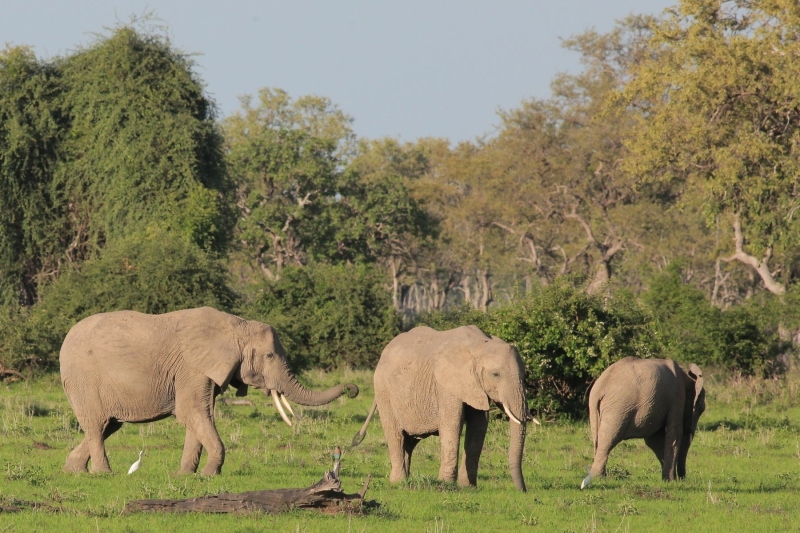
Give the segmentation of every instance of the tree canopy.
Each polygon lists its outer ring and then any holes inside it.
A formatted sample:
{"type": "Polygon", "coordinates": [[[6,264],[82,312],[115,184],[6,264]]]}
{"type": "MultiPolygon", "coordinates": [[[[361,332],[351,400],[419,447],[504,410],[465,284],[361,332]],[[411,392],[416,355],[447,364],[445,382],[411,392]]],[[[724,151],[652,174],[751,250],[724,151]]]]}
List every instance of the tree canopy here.
{"type": "Polygon", "coordinates": [[[191,58],[160,32],[138,22],[121,25],[61,58],[38,59],[28,47],[7,47],[0,55],[0,364],[25,369],[52,368],[64,331],[89,313],[125,308],[155,313],[196,305],[211,305],[274,324],[282,335],[296,366],[375,365],[382,346],[398,332],[423,320],[440,328],[472,321],[516,344],[526,361],[534,404],[544,411],[577,414],[585,388],[607,363],[630,353],[726,366],[744,374],[777,372],[800,328],[796,303],[800,290],[798,151],[800,144],[800,6],[789,0],[682,0],[660,17],[630,15],[605,34],[589,30],[562,42],[582,59],[583,70],[554,77],[549,98],[528,98],[498,113],[497,129],[477,139],[455,144],[446,139],[357,138],[351,117],[324,95],[292,95],[278,88],[263,88],[228,117],[219,117],[191,58]]]}

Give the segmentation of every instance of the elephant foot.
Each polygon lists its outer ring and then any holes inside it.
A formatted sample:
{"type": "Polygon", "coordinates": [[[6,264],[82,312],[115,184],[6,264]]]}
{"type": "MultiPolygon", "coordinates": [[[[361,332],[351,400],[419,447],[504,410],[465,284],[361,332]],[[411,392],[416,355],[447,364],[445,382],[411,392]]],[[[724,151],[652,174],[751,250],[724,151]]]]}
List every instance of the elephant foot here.
{"type": "Polygon", "coordinates": [[[91,472],[92,474],[105,473],[112,473],[112,469],[109,466],[103,465],[96,467],[92,467],[91,472]]]}
{"type": "Polygon", "coordinates": [[[457,482],[460,487],[471,487],[475,488],[478,484],[469,481],[469,479],[463,479],[459,477],[458,481],[457,482]]]}
{"type": "Polygon", "coordinates": [[[182,468],[175,473],[175,474],[179,476],[183,476],[194,475],[196,472],[196,468],[194,469],[182,468]]]}
{"type": "Polygon", "coordinates": [[[394,484],[403,482],[404,481],[408,478],[408,475],[407,475],[403,472],[402,471],[398,473],[393,471],[390,475],[389,481],[394,484]]]}
{"type": "Polygon", "coordinates": [[[220,474],[222,468],[209,465],[208,465],[202,469],[201,474],[201,475],[206,476],[214,476],[220,474]]]}

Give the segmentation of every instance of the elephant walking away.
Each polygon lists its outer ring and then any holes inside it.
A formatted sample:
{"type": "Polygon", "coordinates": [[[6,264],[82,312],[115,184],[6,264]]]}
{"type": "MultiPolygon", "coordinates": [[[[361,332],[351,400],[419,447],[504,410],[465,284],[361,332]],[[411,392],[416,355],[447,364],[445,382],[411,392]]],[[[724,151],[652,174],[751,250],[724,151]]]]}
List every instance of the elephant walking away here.
{"type": "Polygon", "coordinates": [[[301,405],[324,405],[346,393],[352,398],[358,394],[358,387],[349,383],[320,392],[304,388],[289,369],[285,352],[274,329],[270,325],[244,319],[206,307],[155,315],[126,311],[97,314],[80,321],[67,334],[60,352],[60,370],[63,387],[85,436],[83,440],[68,456],[64,471],[85,472],[90,458],[92,472],[111,472],[103,442],[126,422],[152,422],[172,415],[187,429],[179,473],[194,473],[204,447],[209,458],[201,473],[208,475],[218,474],[223,466],[225,449],[214,424],[215,397],[232,385],[237,391],[236,396],[245,396],[250,385],[271,396],[283,419],[290,425],[284,406],[294,415],[287,398],[301,405]]]}
{"type": "Polygon", "coordinates": [[[499,338],[488,336],[475,326],[465,326],[440,333],[428,327],[417,327],[394,338],[384,349],[374,374],[375,400],[365,423],[353,440],[353,447],[362,441],[375,410],[379,410],[392,467],[389,481],[397,482],[409,477],[412,452],[421,439],[433,435],[439,435],[441,442],[440,480],[457,482],[463,486],[476,486],[478,465],[488,426],[490,400],[501,404],[510,420],[509,467],[516,489],[526,491],[521,466],[528,415],[524,383],[524,365],[516,349],[499,338]],[[458,469],[459,439],[464,424],[466,428],[463,459],[458,469]]]}
{"type": "Polygon", "coordinates": [[[581,484],[582,489],[589,486],[593,477],[605,475],[606,464],[611,450],[622,440],[642,438],[661,463],[663,480],[672,480],[685,478],[687,454],[696,431],[699,418],[705,410],[705,395],[702,370],[696,365],[691,363],[688,374],[675,361],[659,359],[642,359],[628,357],[614,363],[603,372],[589,392],[589,413],[594,452],[594,460],[588,475],[581,484]]]}

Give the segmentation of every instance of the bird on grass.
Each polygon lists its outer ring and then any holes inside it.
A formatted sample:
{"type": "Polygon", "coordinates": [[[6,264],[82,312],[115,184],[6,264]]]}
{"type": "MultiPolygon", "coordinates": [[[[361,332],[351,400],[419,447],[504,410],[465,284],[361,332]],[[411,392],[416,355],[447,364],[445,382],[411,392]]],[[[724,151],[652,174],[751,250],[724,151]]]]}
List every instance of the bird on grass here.
{"type": "Polygon", "coordinates": [[[129,475],[137,471],[140,467],[142,458],[143,450],[139,451],[139,456],[138,460],[133,463],[129,469],[128,472],[129,475]]]}
{"type": "Polygon", "coordinates": [[[341,457],[341,448],[337,445],[334,450],[333,459],[334,457],[333,473],[337,478],[340,469],[341,463],[340,461],[341,457]]]}

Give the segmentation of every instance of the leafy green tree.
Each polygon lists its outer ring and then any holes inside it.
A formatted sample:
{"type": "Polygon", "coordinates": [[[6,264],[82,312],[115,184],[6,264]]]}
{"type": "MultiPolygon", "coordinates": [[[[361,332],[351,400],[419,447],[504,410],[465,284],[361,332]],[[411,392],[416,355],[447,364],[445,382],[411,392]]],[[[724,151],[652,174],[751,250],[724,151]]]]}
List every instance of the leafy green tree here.
{"type": "Polygon", "coordinates": [[[253,106],[249,98],[242,99],[243,109],[225,120],[225,128],[230,168],[238,183],[238,203],[240,214],[238,230],[247,260],[254,260],[268,279],[277,280],[286,266],[300,266],[315,258],[327,258],[338,253],[346,253],[344,241],[337,239],[336,223],[344,218],[341,196],[351,178],[344,170],[344,157],[349,151],[348,144],[353,136],[349,126],[350,120],[326,99],[304,97],[294,101],[282,90],[263,89],[259,94],[258,106],[253,106]]]}
{"type": "Polygon", "coordinates": [[[709,224],[727,232],[730,244],[724,261],[738,261],[758,275],[768,292],[784,294],[796,261],[800,226],[795,212],[800,204],[796,180],[800,170],[797,147],[800,136],[800,65],[796,59],[800,53],[800,6],[796,2],[768,0],[682,0],[663,19],[654,23],[650,47],[655,53],[633,68],[633,78],[620,93],[619,104],[638,109],[638,125],[626,143],[631,152],[626,164],[630,172],[658,182],[699,190],[709,224]]]}
{"type": "Polygon", "coordinates": [[[40,288],[70,268],[80,268],[82,261],[96,257],[110,243],[155,224],[183,235],[187,240],[209,250],[225,251],[236,214],[232,208],[233,190],[224,167],[221,136],[215,121],[213,102],[206,97],[189,56],[174,49],[166,37],[124,25],[71,54],[51,61],[38,61],[27,48],[8,49],[0,55],[0,155],[2,238],[0,242],[0,298],[7,303],[17,301],[26,306],[38,301],[40,288]]]}
{"type": "Polygon", "coordinates": [[[301,266],[313,261],[332,263],[386,262],[386,257],[395,257],[405,252],[405,244],[412,236],[425,232],[428,225],[425,215],[396,174],[382,174],[379,180],[357,152],[364,149],[356,144],[350,125],[351,120],[327,99],[308,96],[293,100],[282,90],[262,89],[256,106],[247,98],[243,99],[243,109],[225,120],[230,167],[239,183],[239,206],[241,214],[238,229],[246,261],[253,259],[268,279],[277,280],[286,266],[301,266]]]}
{"type": "Polygon", "coordinates": [[[374,140],[363,140],[359,143],[358,152],[350,166],[359,179],[355,185],[359,190],[345,199],[352,207],[353,212],[362,215],[348,217],[349,223],[360,226],[349,231],[354,235],[362,235],[367,249],[363,255],[373,257],[387,269],[392,277],[392,301],[396,310],[403,312],[402,293],[422,278],[431,278],[431,291],[436,309],[438,301],[444,302],[444,294],[441,298],[438,286],[440,270],[431,260],[439,230],[438,220],[425,208],[425,198],[415,194],[415,186],[430,168],[431,154],[438,142],[433,140],[421,140],[415,143],[402,143],[390,137],[374,140]]]}
{"type": "Polygon", "coordinates": [[[67,119],[60,106],[60,74],[53,64],[37,61],[32,51],[24,47],[4,49],[0,54],[0,304],[19,303],[30,306],[38,300],[37,287],[58,271],[67,236],[64,231],[66,207],[58,203],[51,185],[53,168],[57,164],[59,149],[65,135],[67,119]]]}
{"type": "Polygon", "coordinates": [[[129,26],[121,26],[109,35],[59,61],[58,67],[63,79],[63,105],[71,120],[59,167],[54,176],[54,187],[61,191],[63,203],[70,206],[72,241],[68,247],[73,258],[92,257],[104,244],[156,222],[169,229],[183,233],[191,241],[207,249],[224,250],[234,219],[230,205],[233,189],[224,168],[221,134],[216,125],[213,102],[205,95],[202,84],[193,71],[193,62],[187,54],[177,51],[165,36],[140,32],[129,26]]]}

